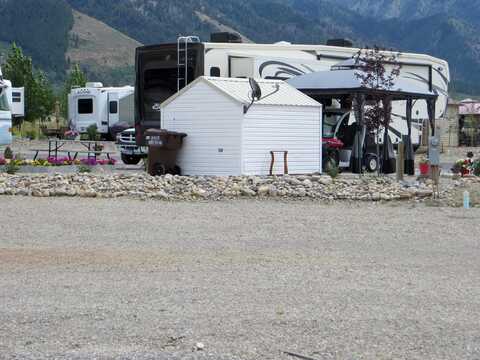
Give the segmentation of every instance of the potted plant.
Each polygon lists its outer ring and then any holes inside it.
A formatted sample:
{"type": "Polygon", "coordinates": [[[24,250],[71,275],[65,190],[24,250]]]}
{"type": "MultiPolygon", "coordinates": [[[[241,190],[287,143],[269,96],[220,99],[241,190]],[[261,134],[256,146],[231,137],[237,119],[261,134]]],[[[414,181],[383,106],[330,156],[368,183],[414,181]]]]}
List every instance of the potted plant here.
{"type": "Polygon", "coordinates": [[[428,175],[430,170],[430,166],[429,162],[427,158],[424,157],[420,160],[419,165],[420,173],[423,177],[424,176],[428,175]]]}

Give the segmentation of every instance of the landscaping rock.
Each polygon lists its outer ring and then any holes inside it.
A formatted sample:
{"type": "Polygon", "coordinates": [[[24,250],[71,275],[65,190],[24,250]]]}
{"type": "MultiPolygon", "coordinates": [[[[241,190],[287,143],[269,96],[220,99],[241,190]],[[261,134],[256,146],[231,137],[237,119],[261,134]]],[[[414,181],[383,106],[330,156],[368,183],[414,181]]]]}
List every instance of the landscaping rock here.
{"type": "MultiPolygon", "coordinates": [[[[341,175],[334,181],[330,176],[318,175],[259,177],[244,176],[224,177],[185,177],[168,175],[161,177],[152,177],[146,174],[117,174],[109,173],[97,174],[93,173],[87,174],[21,174],[11,175],[0,173],[0,195],[10,195],[44,197],[54,196],[71,197],[76,196],[88,198],[108,198],[129,197],[141,199],[178,200],[211,200],[232,199],[244,197],[257,198],[268,198],[277,197],[287,199],[307,198],[326,201],[340,200],[357,201],[382,201],[411,200],[422,201],[433,196],[432,186],[416,181],[404,181],[398,184],[393,177],[365,176],[361,178],[351,175],[345,176],[341,175]]],[[[455,203],[451,198],[459,190],[478,182],[476,178],[450,180],[447,184],[442,186],[441,198],[449,199],[446,203],[455,203]]]]}

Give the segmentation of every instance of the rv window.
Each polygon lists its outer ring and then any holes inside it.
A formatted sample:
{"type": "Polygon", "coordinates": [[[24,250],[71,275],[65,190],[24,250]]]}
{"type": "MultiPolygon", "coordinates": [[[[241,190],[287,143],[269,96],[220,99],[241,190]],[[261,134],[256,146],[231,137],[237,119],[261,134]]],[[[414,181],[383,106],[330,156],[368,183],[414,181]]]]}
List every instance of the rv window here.
{"type": "Polygon", "coordinates": [[[78,102],[78,113],[81,114],[92,114],[93,112],[93,100],[91,99],[79,99],[78,102]]]}
{"type": "Polygon", "coordinates": [[[220,77],[221,74],[220,69],[219,67],[211,67],[210,70],[210,76],[215,77],[220,77]]]}
{"type": "Polygon", "coordinates": [[[20,103],[21,101],[21,94],[17,92],[13,92],[12,95],[12,102],[16,103],[20,103]]]}
{"type": "Polygon", "coordinates": [[[117,114],[118,112],[118,102],[116,101],[110,101],[109,104],[109,110],[110,114],[117,114]]]}

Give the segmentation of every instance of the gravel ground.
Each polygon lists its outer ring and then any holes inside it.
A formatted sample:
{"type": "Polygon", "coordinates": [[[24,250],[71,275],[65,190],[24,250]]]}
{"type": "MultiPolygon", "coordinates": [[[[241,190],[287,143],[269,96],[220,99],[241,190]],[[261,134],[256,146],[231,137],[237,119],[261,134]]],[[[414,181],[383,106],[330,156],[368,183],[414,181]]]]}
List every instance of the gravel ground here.
{"type": "Polygon", "coordinates": [[[480,359],[480,251],[478,237],[480,210],[432,208],[411,204],[350,204],[320,205],[314,202],[242,201],[175,203],[151,201],[50,198],[2,197],[0,256],[0,359],[93,359],[289,359],[284,350],[321,359],[480,359]],[[203,351],[193,351],[197,341],[206,345],[203,351]]]}

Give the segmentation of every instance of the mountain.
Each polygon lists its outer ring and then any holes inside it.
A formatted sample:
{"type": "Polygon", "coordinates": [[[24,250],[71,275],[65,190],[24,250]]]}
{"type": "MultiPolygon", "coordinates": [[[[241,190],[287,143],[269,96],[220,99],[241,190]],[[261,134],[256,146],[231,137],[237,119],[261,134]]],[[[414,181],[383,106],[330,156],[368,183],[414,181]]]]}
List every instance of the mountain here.
{"type": "Polygon", "coordinates": [[[34,58],[36,64],[46,70],[50,76],[55,79],[62,77],[67,67],[65,56],[68,46],[68,33],[73,24],[73,19],[71,7],[63,0],[42,0],[42,6],[39,6],[38,0],[0,0],[0,14],[2,15],[0,23],[0,41],[4,43],[3,48],[5,48],[5,43],[17,42],[18,45],[21,45],[25,52],[34,58]]]}
{"type": "Polygon", "coordinates": [[[67,64],[80,64],[87,73],[88,78],[97,79],[112,85],[122,85],[126,83],[134,84],[135,49],[143,44],[108,26],[108,25],[80,12],[73,10],[73,26],[69,33],[69,46],[66,53],[67,64]]]}
{"type": "Polygon", "coordinates": [[[238,32],[248,41],[271,43],[282,40],[298,43],[323,43],[329,38],[345,37],[352,39],[357,46],[377,45],[402,51],[426,53],[449,60],[453,79],[453,90],[472,94],[480,93],[480,42],[477,35],[480,29],[480,2],[468,0],[227,0],[220,1],[208,0],[54,0],[42,0],[42,10],[37,9],[38,0],[0,0],[0,10],[3,16],[7,3],[7,21],[0,23],[0,50],[5,42],[16,40],[44,68],[59,77],[72,62],[79,62],[88,71],[92,79],[112,83],[130,82],[133,76],[133,49],[141,43],[146,44],[174,42],[179,34],[199,35],[203,40],[208,40],[210,32],[230,30],[238,32]]]}
{"type": "Polygon", "coordinates": [[[480,2],[469,0],[329,0],[333,6],[340,6],[348,8],[364,16],[377,18],[390,19],[401,19],[405,20],[426,18],[437,15],[442,14],[452,17],[459,18],[478,25],[480,22],[480,2]]]}

